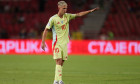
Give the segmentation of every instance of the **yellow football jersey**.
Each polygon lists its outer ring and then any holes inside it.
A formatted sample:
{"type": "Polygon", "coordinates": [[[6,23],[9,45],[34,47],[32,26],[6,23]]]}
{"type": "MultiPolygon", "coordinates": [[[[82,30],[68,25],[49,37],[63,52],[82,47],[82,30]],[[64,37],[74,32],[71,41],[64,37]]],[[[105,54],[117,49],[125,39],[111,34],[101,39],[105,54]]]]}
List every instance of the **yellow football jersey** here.
{"type": "Polygon", "coordinates": [[[56,14],[50,18],[48,24],[46,26],[47,30],[48,29],[52,28],[53,37],[53,41],[52,45],[57,44],[55,43],[62,45],[60,44],[65,44],[69,42],[69,21],[75,18],[76,16],[76,14],[65,13],[63,16],[63,18],[61,18],[56,14]]]}

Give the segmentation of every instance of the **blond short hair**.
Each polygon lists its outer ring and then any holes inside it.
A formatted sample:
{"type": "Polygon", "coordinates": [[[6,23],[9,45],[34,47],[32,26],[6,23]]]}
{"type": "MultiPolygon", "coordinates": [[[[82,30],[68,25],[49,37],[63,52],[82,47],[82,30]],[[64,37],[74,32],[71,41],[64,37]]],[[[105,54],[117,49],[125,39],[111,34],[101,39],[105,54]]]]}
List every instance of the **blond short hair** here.
{"type": "Polygon", "coordinates": [[[68,4],[64,1],[59,1],[58,4],[58,6],[63,6],[68,4]]]}

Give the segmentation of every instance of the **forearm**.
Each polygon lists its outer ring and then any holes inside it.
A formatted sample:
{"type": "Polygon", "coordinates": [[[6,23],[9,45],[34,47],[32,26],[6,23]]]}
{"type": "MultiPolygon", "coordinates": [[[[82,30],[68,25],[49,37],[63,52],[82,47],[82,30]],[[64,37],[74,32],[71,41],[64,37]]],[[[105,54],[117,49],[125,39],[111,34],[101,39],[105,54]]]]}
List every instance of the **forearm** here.
{"type": "Polygon", "coordinates": [[[90,9],[89,11],[85,11],[78,13],[77,12],[77,17],[80,17],[86,15],[91,12],[90,9]]]}
{"type": "Polygon", "coordinates": [[[47,30],[46,28],[43,32],[42,39],[42,43],[45,43],[45,41],[47,34],[47,30]]]}
{"type": "Polygon", "coordinates": [[[86,11],[81,12],[76,14],[77,17],[80,17],[88,14],[92,12],[94,12],[94,11],[99,9],[99,7],[96,7],[96,8],[86,11]]]}

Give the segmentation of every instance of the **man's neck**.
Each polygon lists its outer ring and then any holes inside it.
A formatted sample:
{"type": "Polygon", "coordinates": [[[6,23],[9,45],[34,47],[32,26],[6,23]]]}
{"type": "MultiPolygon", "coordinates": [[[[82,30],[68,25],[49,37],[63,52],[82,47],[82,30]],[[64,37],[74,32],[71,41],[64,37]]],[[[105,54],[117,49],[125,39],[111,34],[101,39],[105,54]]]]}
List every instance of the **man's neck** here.
{"type": "Polygon", "coordinates": [[[61,18],[63,18],[63,15],[65,15],[58,12],[58,16],[61,18]]]}

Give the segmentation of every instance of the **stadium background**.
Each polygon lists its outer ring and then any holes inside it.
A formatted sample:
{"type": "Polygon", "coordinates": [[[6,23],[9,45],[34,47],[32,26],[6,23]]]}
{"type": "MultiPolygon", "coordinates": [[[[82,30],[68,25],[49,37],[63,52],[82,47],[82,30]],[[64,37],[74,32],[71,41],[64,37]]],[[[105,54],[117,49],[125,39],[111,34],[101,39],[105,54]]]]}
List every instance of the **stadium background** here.
{"type": "MultiPolygon", "coordinates": [[[[140,0],[65,0],[68,4],[68,13],[76,13],[93,8],[99,6],[101,10],[89,14],[83,17],[76,18],[70,22],[70,31],[71,41],[68,45],[69,52],[70,56],[69,56],[68,60],[64,66],[64,75],[63,79],[66,84],[140,84],[140,40],[140,0]]],[[[0,0],[0,84],[52,84],[53,79],[54,75],[54,69],[55,63],[53,59],[52,60],[51,43],[52,36],[51,29],[48,33],[46,43],[48,47],[46,52],[41,51],[40,45],[42,33],[48,21],[49,17],[57,13],[58,10],[56,5],[59,0],[0,0]]]]}

